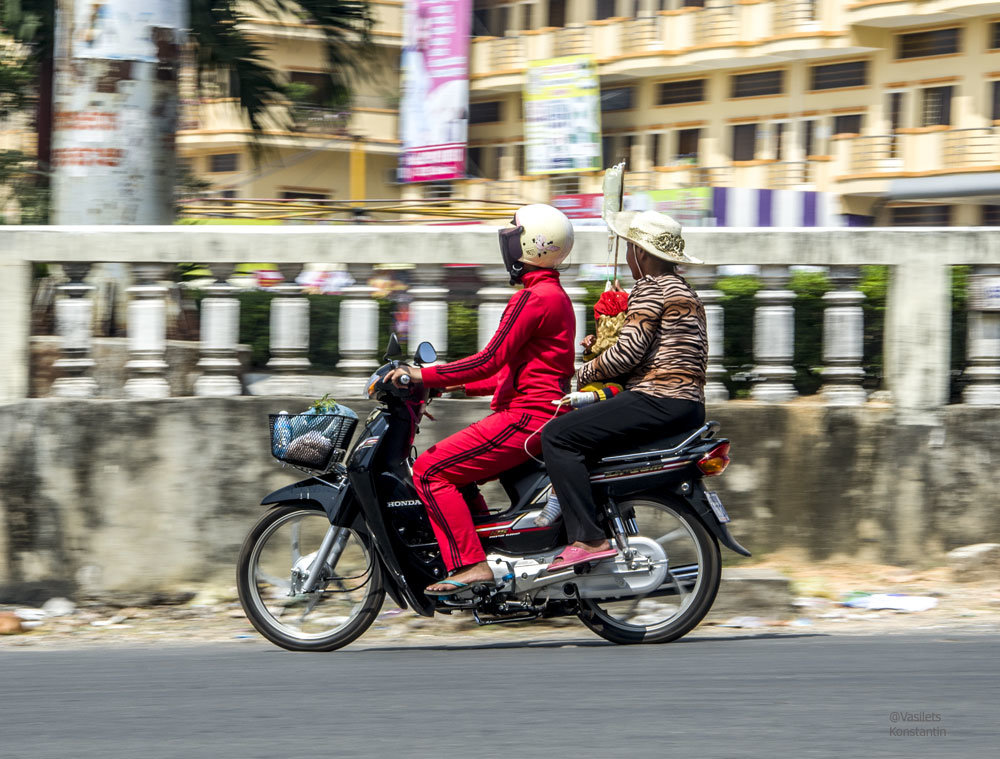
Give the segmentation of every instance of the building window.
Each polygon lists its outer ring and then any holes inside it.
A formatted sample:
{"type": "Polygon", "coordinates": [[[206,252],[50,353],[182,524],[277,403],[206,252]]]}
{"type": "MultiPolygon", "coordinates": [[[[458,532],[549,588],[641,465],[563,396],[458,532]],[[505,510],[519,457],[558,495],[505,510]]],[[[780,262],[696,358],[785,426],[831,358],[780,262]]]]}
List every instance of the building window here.
{"type": "Polygon", "coordinates": [[[774,152],[773,156],[775,160],[780,161],[784,159],[785,137],[788,125],[787,122],[777,122],[772,125],[774,152]]]}
{"type": "Polygon", "coordinates": [[[988,45],[990,49],[996,49],[1000,48],[1000,22],[995,22],[989,25],[989,38],[988,45]]]}
{"type": "Polygon", "coordinates": [[[595,9],[595,14],[594,19],[597,20],[605,19],[615,17],[616,13],[616,0],[596,0],[595,9]]]}
{"type": "Polygon", "coordinates": [[[833,134],[847,134],[858,135],[861,133],[863,124],[863,114],[836,115],[834,121],[833,134]]]}
{"type": "Polygon", "coordinates": [[[566,6],[566,0],[549,0],[548,7],[548,27],[560,28],[565,26],[566,6]]]}
{"type": "Polygon", "coordinates": [[[897,40],[897,59],[903,59],[960,53],[960,28],[949,28],[898,35],[897,40]]]}
{"type": "Polygon", "coordinates": [[[683,163],[697,165],[699,156],[699,147],[700,129],[684,129],[677,132],[677,149],[676,158],[678,163],[683,163]]]}
{"type": "Polygon", "coordinates": [[[580,180],[578,176],[557,175],[551,178],[550,183],[550,194],[555,195],[574,195],[580,193],[580,180]]]}
{"type": "Polygon", "coordinates": [[[239,170],[239,154],[235,153],[228,153],[226,154],[215,154],[210,156],[209,163],[209,172],[214,173],[218,173],[235,172],[239,170]]]}
{"type": "Polygon", "coordinates": [[[942,205],[916,206],[891,208],[891,225],[896,226],[950,226],[952,206],[942,205]]]}
{"type": "Polygon", "coordinates": [[[281,199],[296,200],[329,200],[329,195],[324,193],[308,191],[289,190],[287,191],[282,191],[279,196],[281,199]]]}
{"type": "Polygon", "coordinates": [[[423,195],[425,199],[441,199],[453,197],[453,186],[451,182],[445,181],[431,181],[423,184],[423,195]]]}
{"type": "Polygon", "coordinates": [[[517,24],[520,31],[528,30],[532,29],[532,5],[528,3],[521,3],[517,8],[517,16],[518,14],[517,24]]]}
{"type": "Polygon", "coordinates": [[[991,117],[993,121],[1000,120],[1000,81],[991,81],[992,93],[992,113],[991,117]]]}
{"type": "Polygon", "coordinates": [[[819,90],[868,85],[868,61],[858,61],[852,62],[811,67],[811,90],[819,90]]]}
{"type": "Polygon", "coordinates": [[[749,161],[754,160],[756,152],[756,147],[758,124],[741,124],[733,126],[732,137],[732,161],[749,161]]]}
{"type": "Polygon", "coordinates": [[[484,173],[481,168],[483,151],[481,147],[473,147],[469,146],[466,151],[466,163],[465,168],[466,176],[471,177],[483,177],[484,173]]]}
{"type": "Polygon", "coordinates": [[[470,103],[469,110],[469,124],[479,124],[501,122],[501,115],[502,101],[487,101],[485,102],[476,102],[470,103]]]}
{"type": "Polygon", "coordinates": [[[705,93],[706,79],[701,79],[666,82],[658,84],[658,105],[669,105],[701,102],[705,101],[705,93]]]}
{"type": "Polygon", "coordinates": [[[478,8],[473,10],[472,23],[472,36],[490,36],[490,31],[488,21],[489,8],[478,8]]]}
{"type": "Polygon", "coordinates": [[[807,159],[811,156],[816,155],[816,120],[806,120],[801,123],[801,141],[803,154],[807,159]]]}
{"type": "Polygon", "coordinates": [[[923,90],[922,115],[922,126],[951,125],[951,105],[953,86],[941,87],[927,88],[923,90]]]}
{"type": "Polygon", "coordinates": [[[332,106],[334,98],[332,81],[329,74],[306,72],[292,71],[287,74],[290,83],[285,92],[293,102],[323,107],[332,106]]]}
{"type": "Polygon", "coordinates": [[[1000,205],[984,205],[982,208],[982,226],[1000,226],[1000,205]]]}
{"type": "Polygon", "coordinates": [[[738,98],[780,94],[783,90],[783,70],[762,72],[731,76],[731,98],[738,98]]]}
{"type": "Polygon", "coordinates": [[[633,108],[633,101],[634,87],[621,87],[619,88],[607,89],[601,90],[600,98],[601,112],[607,112],[612,111],[627,110],[633,108]]]}

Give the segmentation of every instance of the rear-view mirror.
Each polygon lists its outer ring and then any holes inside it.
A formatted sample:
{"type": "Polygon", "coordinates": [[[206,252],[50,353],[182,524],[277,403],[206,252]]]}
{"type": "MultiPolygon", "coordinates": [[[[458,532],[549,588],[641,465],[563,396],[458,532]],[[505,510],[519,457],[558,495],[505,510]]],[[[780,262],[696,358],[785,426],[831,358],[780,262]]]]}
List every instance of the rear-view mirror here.
{"type": "Polygon", "coordinates": [[[384,360],[389,361],[396,359],[402,355],[402,351],[397,337],[395,333],[392,333],[390,337],[386,351],[384,356],[384,360]]]}
{"type": "Polygon", "coordinates": [[[414,355],[414,362],[419,365],[424,365],[432,363],[437,359],[437,354],[435,349],[430,343],[425,341],[419,344],[414,355]]]}

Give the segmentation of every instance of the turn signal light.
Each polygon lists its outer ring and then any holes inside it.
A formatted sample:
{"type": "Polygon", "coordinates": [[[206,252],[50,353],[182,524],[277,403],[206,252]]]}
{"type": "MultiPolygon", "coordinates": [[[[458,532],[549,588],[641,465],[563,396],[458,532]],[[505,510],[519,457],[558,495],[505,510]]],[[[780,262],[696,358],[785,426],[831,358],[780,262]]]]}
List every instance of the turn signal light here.
{"type": "Polygon", "coordinates": [[[698,468],[707,476],[713,476],[721,474],[727,467],[730,462],[729,452],[730,448],[730,442],[722,442],[704,455],[697,463],[698,468]]]}

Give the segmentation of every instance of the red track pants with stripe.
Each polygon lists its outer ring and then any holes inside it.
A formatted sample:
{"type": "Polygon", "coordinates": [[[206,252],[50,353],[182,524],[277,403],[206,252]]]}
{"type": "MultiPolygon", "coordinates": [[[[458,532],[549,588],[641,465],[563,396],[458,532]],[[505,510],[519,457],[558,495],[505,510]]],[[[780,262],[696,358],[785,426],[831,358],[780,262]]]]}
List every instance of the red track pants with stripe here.
{"type": "Polygon", "coordinates": [[[524,443],[531,437],[527,447],[531,455],[538,457],[540,449],[540,433],[534,435],[550,418],[520,411],[507,410],[494,413],[432,446],[415,460],[413,478],[418,495],[425,506],[441,550],[445,566],[449,571],[485,560],[486,556],[474,527],[470,507],[459,490],[463,486],[490,479],[529,459],[524,443]]]}

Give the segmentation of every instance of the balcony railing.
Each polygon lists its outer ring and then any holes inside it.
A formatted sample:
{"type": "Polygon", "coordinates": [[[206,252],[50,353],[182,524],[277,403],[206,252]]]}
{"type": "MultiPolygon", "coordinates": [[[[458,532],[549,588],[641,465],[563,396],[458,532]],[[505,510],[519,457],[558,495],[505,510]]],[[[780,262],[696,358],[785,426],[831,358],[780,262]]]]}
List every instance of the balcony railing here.
{"type": "Polygon", "coordinates": [[[783,189],[795,187],[807,184],[811,181],[811,164],[806,161],[778,161],[768,165],[767,174],[768,187],[774,189],[783,189]]]}
{"type": "Polygon", "coordinates": [[[582,25],[575,25],[556,30],[553,37],[553,51],[555,56],[564,56],[586,54],[592,52],[592,47],[589,27],[582,25]]]}
{"type": "Polygon", "coordinates": [[[898,135],[866,135],[851,138],[848,142],[848,166],[850,174],[868,174],[898,170],[900,165],[898,135]]]}
{"type": "Polygon", "coordinates": [[[774,0],[772,5],[773,19],[773,33],[777,36],[812,30],[817,27],[817,10],[818,0],[774,0]]]}
{"type": "Polygon", "coordinates": [[[658,17],[640,17],[625,21],[622,28],[622,39],[627,48],[632,51],[648,49],[659,46],[660,42],[658,30],[658,17]]]}
{"type": "Polygon", "coordinates": [[[295,105],[290,108],[290,114],[294,130],[306,133],[329,134],[346,134],[351,121],[351,114],[350,110],[327,108],[317,106],[295,105]]]}
{"type": "Polygon", "coordinates": [[[695,45],[718,45],[735,41],[739,39],[738,27],[734,5],[728,0],[707,0],[704,8],[696,13],[695,28],[695,45]]]}
{"type": "Polygon", "coordinates": [[[503,71],[520,68],[524,65],[525,52],[523,39],[519,37],[504,37],[490,41],[489,66],[491,71],[503,71]]]}
{"type": "Polygon", "coordinates": [[[984,127],[980,128],[958,129],[945,133],[944,138],[943,163],[946,168],[955,168],[1000,165],[1000,131],[995,127],[984,127]]]}

